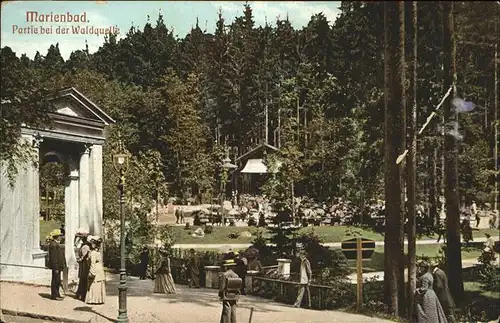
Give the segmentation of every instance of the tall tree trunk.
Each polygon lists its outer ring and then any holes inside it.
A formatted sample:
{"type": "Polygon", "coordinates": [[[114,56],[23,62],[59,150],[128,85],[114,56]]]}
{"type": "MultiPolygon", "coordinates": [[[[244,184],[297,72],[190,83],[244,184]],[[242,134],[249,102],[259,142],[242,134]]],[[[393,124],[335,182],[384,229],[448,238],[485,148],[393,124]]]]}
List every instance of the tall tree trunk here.
{"type": "MultiPolygon", "coordinates": [[[[448,271],[450,286],[454,299],[462,299],[463,291],[460,228],[459,198],[458,183],[458,142],[456,137],[445,133],[444,151],[445,167],[445,193],[447,225],[447,253],[448,271]]],[[[458,122],[458,116],[452,104],[452,100],[456,95],[456,89],[455,89],[457,77],[456,70],[456,41],[454,29],[454,2],[442,2],[443,8],[444,34],[444,82],[445,90],[452,86],[452,91],[450,96],[448,96],[444,104],[444,117],[446,122],[458,122]]]]}
{"type": "Polygon", "coordinates": [[[429,198],[430,209],[429,212],[430,218],[435,226],[439,224],[438,201],[437,197],[438,195],[437,160],[438,156],[438,149],[433,142],[432,150],[429,156],[430,177],[429,198]]]}
{"type": "Polygon", "coordinates": [[[269,126],[268,107],[268,84],[266,80],[265,88],[266,86],[266,90],[265,107],[265,144],[269,144],[269,126]]]}
{"type": "Polygon", "coordinates": [[[410,79],[410,89],[412,98],[411,111],[408,120],[409,142],[409,151],[407,163],[408,169],[408,180],[407,184],[408,204],[407,214],[408,218],[408,283],[408,292],[407,317],[411,323],[413,316],[414,293],[413,292],[416,288],[416,169],[417,139],[416,135],[417,103],[417,69],[418,65],[417,54],[417,2],[413,0],[411,13],[412,23],[412,57],[413,61],[412,72],[412,76],[410,79]]]}
{"type": "MultiPolygon", "coordinates": [[[[494,127],[494,144],[493,155],[495,175],[494,176],[494,211],[497,212],[498,210],[499,196],[499,185],[500,177],[498,174],[499,166],[498,157],[498,121],[499,123],[498,114],[498,103],[499,99],[498,94],[498,17],[495,21],[495,31],[496,37],[494,57],[494,118],[495,122],[494,127]]],[[[497,215],[497,222],[498,220],[498,213],[497,215]]]]}
{"type": "Polygon", "coordinates": [[[396,164],[397,157],[405,150],[404,140],[405,136],[405,64],[404,49],[405,41],[404,18],[404,1],[384,2],[385,66],[385,146],[385,188],[386,220],[384,252],[385,258],[384,270],[385,296],[389,312],[394,315],[399,315],[406,302],[401,298],[400,291],[404,289],[404,267],[401,266],[404,260],[403,244],[404,240],[403,223],[404,207],[402,198],[404,174],[402,164],[396,164]]]}

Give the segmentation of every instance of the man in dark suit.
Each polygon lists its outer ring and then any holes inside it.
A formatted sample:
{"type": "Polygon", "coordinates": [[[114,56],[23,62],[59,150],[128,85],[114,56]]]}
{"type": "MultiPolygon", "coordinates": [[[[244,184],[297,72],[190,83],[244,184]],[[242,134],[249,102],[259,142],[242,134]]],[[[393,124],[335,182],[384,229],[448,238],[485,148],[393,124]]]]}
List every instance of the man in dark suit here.
{"type": "Polygon", "coordinates": [[[60,230],[55,230],[52,234],[52,240],[49,245],[48,263],[48,267],[52,270],[51,289],[51,299],[57,299],[59,300],[63,298],[60,294],[61,280],[61,272],[65,269],[66,265],[65,253],[63,248],[60,243],[62,236],[60,230]]]}
{"type": "Polygon", "coordinates": [[[453,323],[457,322],[455,318],[453,313],[455,308],[455,304],[451,294],[449,290],[448,283],[448,279],[446,273],[435,264],[431,264],[434,267],[432,272],[434,279],[433,288],[438,297],[443,309],[447,319],[449,323],[453,323]]]}

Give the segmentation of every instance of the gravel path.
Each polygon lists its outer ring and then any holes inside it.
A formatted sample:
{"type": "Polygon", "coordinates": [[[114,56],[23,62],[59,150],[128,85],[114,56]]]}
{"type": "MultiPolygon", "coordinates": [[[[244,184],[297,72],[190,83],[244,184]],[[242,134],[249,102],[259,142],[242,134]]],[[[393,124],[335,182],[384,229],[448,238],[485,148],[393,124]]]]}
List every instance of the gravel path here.
{"type": "MultiPolygon", "coordinates": [[[[130,323],[148,322],[189,323],[210,323],[217,322],[220,317],[221,306],[217,298],[217,291],[208,289],[190,289],[184,286],[177,286],[179,292],[175,295],[164,295],[152,294],[153,282],[149,280],[140,280],[130,277],[128,282],[129,286],[127,304],[130,323]]],[[[40,287],[4,282],[0,283],[1,293],[1,308],[13,311],[33,313],[50,316],[61,317],[62,321],[69,320],[84,322],[110,322],[116,318],[118,311],[117,284],[118,276],[110,275],[107,284],[107,297],[105,305],[91,306],[83,303],[69,296],[61,301],[54,301],[49,299],[50,287],[40,287]]],[[[249,296],[243,296],[237,313],[238,321],[243,322],[249,321],[250,307],[254,307],[252,323],[316,323],[347,322],[360,323],[364,322],[377,323],[386,323],[390,321],[336,311],[319,311],[294,308],[290,306],[276,303],[270,300],[249,296]]]]}

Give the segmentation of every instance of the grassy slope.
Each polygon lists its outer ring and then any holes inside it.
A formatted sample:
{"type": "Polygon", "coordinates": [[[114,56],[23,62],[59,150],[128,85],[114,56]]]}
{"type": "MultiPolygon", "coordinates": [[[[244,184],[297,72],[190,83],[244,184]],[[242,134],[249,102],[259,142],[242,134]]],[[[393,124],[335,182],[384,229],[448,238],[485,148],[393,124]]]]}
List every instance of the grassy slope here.
{"type": "MultiPolygon", "coordinates": [[[[205,237],[200,239],[189,235],[189,231],[180,226],[175,226],[174,230],[176,234],[176,243],[180,244],[184,243],[189,244],[201,243],[199,244],[222,243],[250,243],[254,238],[244,238],[232,239],[228,238],[228,234],[246,231],[250,231],[253,235],[257,230],[257,228],[250,227],[214,227],[214,231],[210,234],[205,235],[205,237]]],[[[346,235],[346,230],[350,227],[344,226],[325,226],[323,227],[305,228],[300,230],[300,232],[308,232],[313,230],[323,242],[340,242],[346,239],[353,238],[351,236],[346,235]]],[[[383,241],[384,239],[383,235],[370,230],[366,230],[353,227],[351,228],[360,233],[363,237],[375,240],[376,241],[383,241]]],[[[489,232],[494,236],[498,235],[498,230],[481,230],[479,231],[473,231],[474,237],[484,237],[484,233],[489,232]]],[[[431,237],[421,237],[421,240],[430,239],[436,239],[436,235],[431,237]]]]}

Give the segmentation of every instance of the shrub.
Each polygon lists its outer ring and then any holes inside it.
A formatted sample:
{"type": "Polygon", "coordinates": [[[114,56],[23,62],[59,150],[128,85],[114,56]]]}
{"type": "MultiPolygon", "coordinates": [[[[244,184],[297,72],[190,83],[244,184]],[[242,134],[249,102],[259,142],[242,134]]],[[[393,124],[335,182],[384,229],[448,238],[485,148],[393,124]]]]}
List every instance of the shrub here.
{"type": "Polygon", "coordinates": [[[252,217],[249,217],[248,224],[249,227],[256,226],[257,226],[257,221],[253,218],[255,217],[250,216],[252,217]]]}
{"type": "Polygon", "coordinates": [[[479,265],[477,265],[477,269],[479,276],[480,281],[486,291],[492,291],[490,292],[500,293],[500,271],[496,263],[496,259],[495,254],[488,252],[483,252],[478,258],[479,265]]]}
{"type": "Polygon", "coordinates": [[[212,225],[206,225],[204,230],[205,234],[209,234],[213,233],[214,228],[213,227],[212,225]]]}

